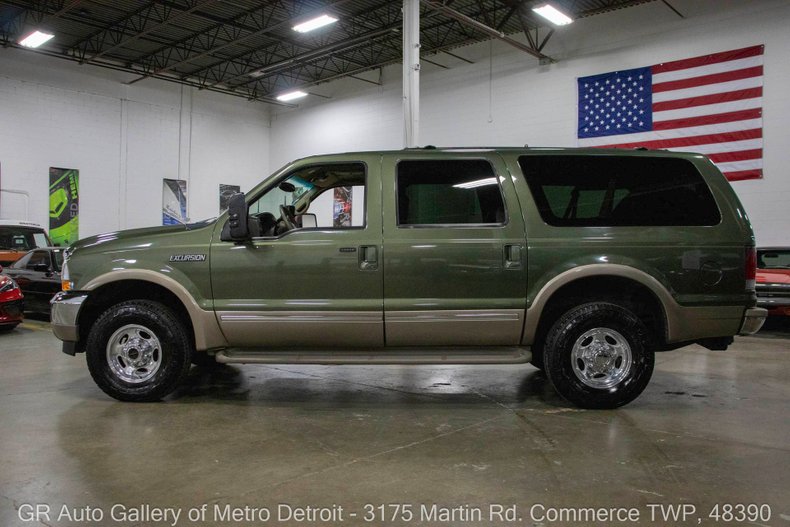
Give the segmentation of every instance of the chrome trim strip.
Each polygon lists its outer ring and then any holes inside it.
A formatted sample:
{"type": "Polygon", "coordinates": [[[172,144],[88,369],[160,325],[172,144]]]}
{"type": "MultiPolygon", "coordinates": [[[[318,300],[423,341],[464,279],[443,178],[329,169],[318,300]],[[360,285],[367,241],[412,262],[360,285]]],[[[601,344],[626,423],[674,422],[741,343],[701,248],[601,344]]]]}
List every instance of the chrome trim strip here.
{"type": "Polygon", "coordinates": [[[306,322],[319,323],[361,323],[382,322],[383,317],[381,312],[326,311],[257,311],[253,312],[221,311],[217,313],[222,322],[291,322],[302,323],[306,322]]]}
{"type": "Polygon", "coordinates": [[[514,309],[512,310],[436,310],[414,311],[387,311],[385,314],[385,321],[395,323],[434,322],[461,322],[465,321],[474,322],[508,322],[519,321],[523,315],[523,310],[514,309]]]}

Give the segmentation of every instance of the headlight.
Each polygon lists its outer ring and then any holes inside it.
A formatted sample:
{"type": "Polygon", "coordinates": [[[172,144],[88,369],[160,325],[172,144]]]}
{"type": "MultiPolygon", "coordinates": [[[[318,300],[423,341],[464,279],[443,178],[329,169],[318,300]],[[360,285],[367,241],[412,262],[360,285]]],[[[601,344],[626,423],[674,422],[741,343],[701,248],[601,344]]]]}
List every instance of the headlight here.
{"type": "Polygon", "coordinates": [[[8,279],[0,282],[0,293],[3,293],[17,289],[18,289],[18,286],[14,280],[10,278],[6,278],[8,279]]]}

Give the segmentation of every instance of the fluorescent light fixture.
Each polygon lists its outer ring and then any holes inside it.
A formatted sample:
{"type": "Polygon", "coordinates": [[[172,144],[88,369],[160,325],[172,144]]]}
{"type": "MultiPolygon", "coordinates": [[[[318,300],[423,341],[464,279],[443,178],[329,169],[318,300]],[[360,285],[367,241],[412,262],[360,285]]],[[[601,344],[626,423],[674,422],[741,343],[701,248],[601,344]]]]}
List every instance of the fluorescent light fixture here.
{"type": "Polygon", "coordinates": [[[544,4],[532,9],[534,12],[556,25],[561,26],[568,25],[574,21],[568,16],[549,4],[544,4]]]}
{"type": "Polygon", "coordinates": [[[337,22],[338,18],[328,15],[324,14],[317,17],[292,27],[294,30],[301,33],[305,33],[319,28],[333,23],[337,22]]]}
{"type": "Polygon", "coordinates": [[[494,176],[489,178],[486,178],[462,183],[453,185],[454,188],[467,189],[472,189],[484,186],[493,185],[497,184],[497,180],[494,176]]]}
{"type": "Polygon", "coordinates": [[[37,30],[27,36],[19,42],[23,46],[31,48],[36,48],[40,46],[48,41],[54,37],[54,34],[47,33],[37,30]]]}
{"type": "Polygon", "coordinates": [[[299,90],[295,90],[297,91],[288,92],[280,95],[275,98],[279,101],[285,102],[301,98],[306,96],[309,94],[299,90]]]}

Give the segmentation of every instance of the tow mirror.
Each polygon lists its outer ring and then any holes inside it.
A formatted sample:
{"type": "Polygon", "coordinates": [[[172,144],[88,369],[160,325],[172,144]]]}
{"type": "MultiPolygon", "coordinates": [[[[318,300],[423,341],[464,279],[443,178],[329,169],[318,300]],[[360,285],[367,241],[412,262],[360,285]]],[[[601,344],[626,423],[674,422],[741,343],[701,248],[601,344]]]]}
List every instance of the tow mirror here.
{"type": "Polygon", "coordinates": [[[229,220],[227,225],[228,231],[226,236],[224,231],[222,237],[223,241],[244,241],[250,238],[248,223],[248,211],[244,193],[236,193],[228,200],[228,216],[229,220]]]}

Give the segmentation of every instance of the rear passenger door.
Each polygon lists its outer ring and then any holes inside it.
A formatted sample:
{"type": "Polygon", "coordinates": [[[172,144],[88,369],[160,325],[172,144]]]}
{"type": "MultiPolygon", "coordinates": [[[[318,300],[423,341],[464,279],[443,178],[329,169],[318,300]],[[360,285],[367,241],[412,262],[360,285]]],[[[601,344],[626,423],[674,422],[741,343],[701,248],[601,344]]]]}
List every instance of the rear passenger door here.
{"type": "Polygon", "coordinates": [[[524,223],[511,178],[500,157],[491,153],[455,153],[442,156],[417,152],[405,152],[384,157],[382,169],[383,193],[385,338],[387,346],[450,346],[517,345],[521,338],[526,302],[526,253],[524,223]]]}

